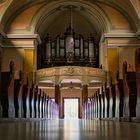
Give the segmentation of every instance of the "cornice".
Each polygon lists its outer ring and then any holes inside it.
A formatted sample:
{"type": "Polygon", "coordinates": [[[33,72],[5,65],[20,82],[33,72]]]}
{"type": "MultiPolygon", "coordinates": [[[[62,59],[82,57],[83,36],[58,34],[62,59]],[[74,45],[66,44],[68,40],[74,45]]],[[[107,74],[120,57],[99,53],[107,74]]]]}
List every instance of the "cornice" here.
{"type": "Polygon", "coordinates": [[[105,41],[105,39],[110,38],[123,38],[121,39],[128,38],[137,38],[137,37],[136,33],[105,33],[101,36],[100,43],[101,43],[105,41]]]}
{"type": "Polygon", "coordinates": [[[8,34],[6,35],[7,39],[34,39],[39,43],[37,44],[41,44],[41,39],[39,35],[40,34],[8,34]]]}

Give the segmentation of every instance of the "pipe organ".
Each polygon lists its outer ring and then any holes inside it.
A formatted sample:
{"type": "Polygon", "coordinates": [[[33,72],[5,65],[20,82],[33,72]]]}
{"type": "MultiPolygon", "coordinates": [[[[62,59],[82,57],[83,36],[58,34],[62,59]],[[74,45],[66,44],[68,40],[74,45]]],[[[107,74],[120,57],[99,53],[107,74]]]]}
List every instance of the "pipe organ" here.
{"type": "Polygon", "coordinates": [[[67,31],[62,35],[56,35],[58,36],[54,39],[51,38],[48,34],[41,45],[41,68],[51,67],[58,66],[71,66],[69,65],[76,66],[81,66],[98,67],[98,62],[99,58],[98,56],[99,52],[98,43],[97,43],[92,35],[90,35],[90,37],[86,39],[81,35],[76,35],[73,30],[73,32],[70,32],[71,29],[67,29],[67,31]]]}

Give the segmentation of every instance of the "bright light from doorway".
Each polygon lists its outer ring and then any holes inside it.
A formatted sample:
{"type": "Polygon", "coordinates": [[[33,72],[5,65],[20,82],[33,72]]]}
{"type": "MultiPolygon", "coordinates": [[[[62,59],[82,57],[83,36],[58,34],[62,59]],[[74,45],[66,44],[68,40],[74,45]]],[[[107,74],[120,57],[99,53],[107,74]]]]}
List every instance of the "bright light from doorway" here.
{"type": "Polygon", "coordinates": [[[65,119],[78,119],[78,99],[64,99],[64,113],[65,119]]]}

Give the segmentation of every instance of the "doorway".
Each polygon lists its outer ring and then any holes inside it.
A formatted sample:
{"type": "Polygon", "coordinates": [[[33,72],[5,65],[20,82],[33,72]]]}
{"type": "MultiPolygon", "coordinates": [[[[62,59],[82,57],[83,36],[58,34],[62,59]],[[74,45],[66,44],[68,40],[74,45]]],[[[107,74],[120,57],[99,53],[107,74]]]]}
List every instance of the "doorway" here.
{"type": "Polygon", "coordinates": [[[64,98],[64,118],[67,119],[78,119],[79,117],[79,99],[77,98],[68,99],[64,98]]]}

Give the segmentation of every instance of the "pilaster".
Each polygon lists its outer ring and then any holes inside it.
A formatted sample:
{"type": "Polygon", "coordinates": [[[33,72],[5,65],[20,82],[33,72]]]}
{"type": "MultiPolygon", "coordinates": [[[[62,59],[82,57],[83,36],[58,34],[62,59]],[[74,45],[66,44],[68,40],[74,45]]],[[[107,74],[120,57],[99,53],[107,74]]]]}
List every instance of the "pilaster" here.
{"type": "Polygon", "coordinates": [[[60,113],[59,117],[61,117],[62,107],[60,106],[61,104],[61,95],[60,86],[59,85],[55,85],[55,102],[58,104],[59,108],[59,115],[60,113]]]}

